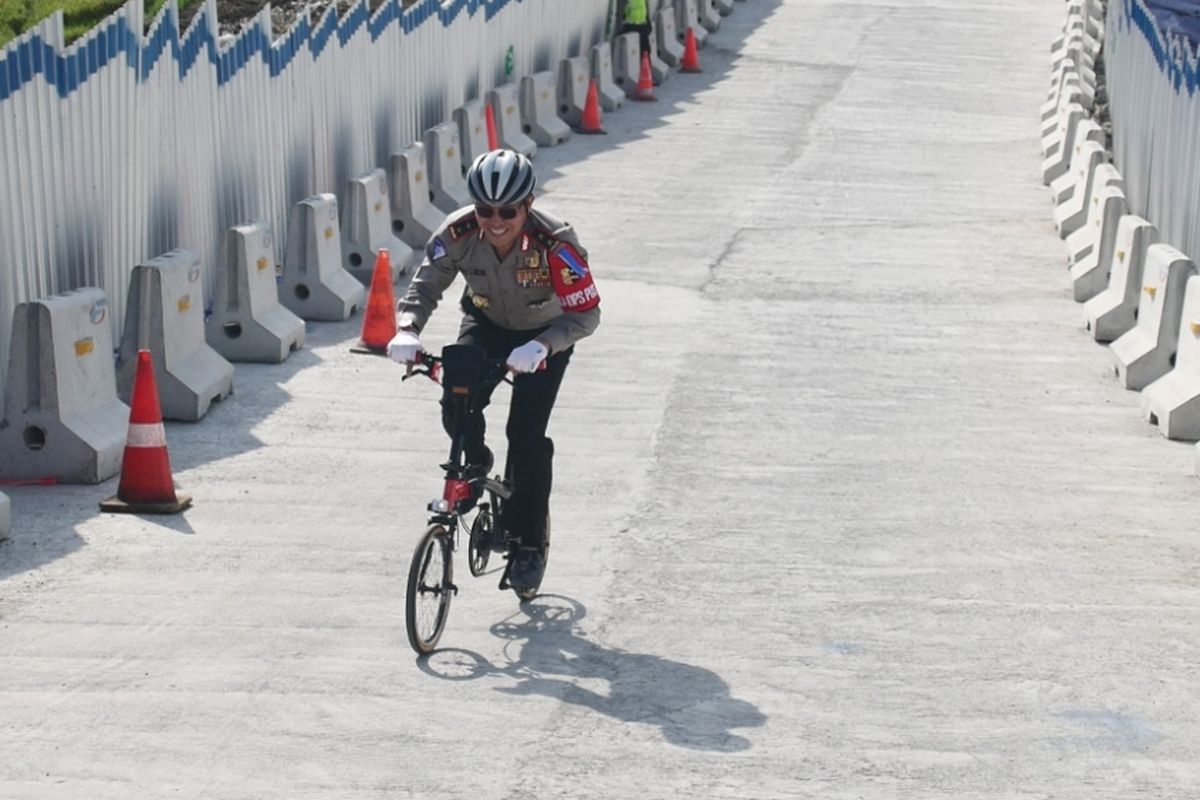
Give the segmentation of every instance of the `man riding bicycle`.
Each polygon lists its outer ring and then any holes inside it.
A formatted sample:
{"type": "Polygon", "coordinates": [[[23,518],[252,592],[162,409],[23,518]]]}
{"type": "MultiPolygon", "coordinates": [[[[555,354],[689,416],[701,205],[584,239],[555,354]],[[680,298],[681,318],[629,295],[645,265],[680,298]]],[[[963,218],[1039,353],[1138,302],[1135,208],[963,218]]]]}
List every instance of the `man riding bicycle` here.
{"type": "MultiPolygon", "coordinates": [[[[519,538],[520,545],[509,568],[507,583],[518,591],[536,591],[541,582],[546,560],[548,505],[552,482],[553,442],[545,435],[549,418],[575,342],[593,333],[600,322],[599,298],[583,249],[569,224],[532,208],[535,179],[532,164],[524,155],[501,148],[484,154],[474,161],[467,174],[468,191],[475,203],[451,214],[429,239],[423,260],[399,305],[398,331],[387,350],[397,362],[413,365],[422,349],[419,334],[456,275],[463,274],[466,285],[460,304],[464,314],[457,342],[481,346],[489,358],[503,359],[515,376],[506,432],[508,443],[506,474],[512,484],[512,497],[504,504],[502,526],[519,538]]],[[[467,460],[483,475],[492,467],[492,454],[485,445],[484,410],[498,382],[481,387],[475,413],[467,423],[467,460]]],[[[442,399],[443,423],[449,433],[453,406],[445,394],[442,399]]]]}

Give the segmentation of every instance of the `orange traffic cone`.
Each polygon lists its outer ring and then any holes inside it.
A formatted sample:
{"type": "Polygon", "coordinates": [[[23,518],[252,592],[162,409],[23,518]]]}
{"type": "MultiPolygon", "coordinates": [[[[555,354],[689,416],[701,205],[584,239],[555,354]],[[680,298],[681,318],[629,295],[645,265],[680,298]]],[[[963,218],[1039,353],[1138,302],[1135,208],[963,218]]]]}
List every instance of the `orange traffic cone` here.
{"type": "Polygon", "coordinates": [[[598,98],[598,90],[595,78],[590,78],[581,121],[581,127],[575,130],[582,134],[606,134],[601,125],[602,116],[598,98]]]}
{"type": "Polygon", "coordinates": [[[378,253],[373,273],[360,341],[357,346],[351,348],[351,352],[363,354],[384,355],[388,344],[397,331],[394,294],[393,290],[389,251],[382,247],[378,253]]]}
{"type": "Polygon", "coordinates": [[[699,62],[697,49],[697,45],[694,32],[691,26],[689,26],[686,33],[684,54],[681,65],[680,71],[686,73],[697,73],[702,72],[699,62]]]}
{"type": "Polygon", "coordinates": [[[653,81],[649,57],[649,53],[642,53],[639,78],[633,99],[637,101],[650,102],[657,101],[653,91],[653,81]]]}
{"type": "Polygon", "coordinates": [[[119,485],[116,495],[100,503],[100,510],[117,513],[141,513],[164,514],[177,513],[191,506],[191,497],[175,491],[169,461],[159,399],[150,352],[145,349],[139,350],[131,398],[131,411],[119,485]]]}
{"type": "Polygon", "coordinates": [[[490,103],[485,103],[485,120],[489,150],[499,149],[499,145],[493,109],[490,103]]]}

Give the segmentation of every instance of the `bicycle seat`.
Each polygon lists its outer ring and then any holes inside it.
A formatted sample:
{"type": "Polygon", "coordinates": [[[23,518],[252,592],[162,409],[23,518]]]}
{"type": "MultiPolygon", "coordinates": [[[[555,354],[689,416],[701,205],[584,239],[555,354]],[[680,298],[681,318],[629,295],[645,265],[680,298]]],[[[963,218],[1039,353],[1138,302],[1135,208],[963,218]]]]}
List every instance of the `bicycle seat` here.
{"type": "Polygon", "coordinates": [[[486,353],[481,346],[470,344],[451,344],[444,347],[442,353],[442,384],[451,394],[471,396],[478,390],[483,380],[486,360],[486,353]]]}

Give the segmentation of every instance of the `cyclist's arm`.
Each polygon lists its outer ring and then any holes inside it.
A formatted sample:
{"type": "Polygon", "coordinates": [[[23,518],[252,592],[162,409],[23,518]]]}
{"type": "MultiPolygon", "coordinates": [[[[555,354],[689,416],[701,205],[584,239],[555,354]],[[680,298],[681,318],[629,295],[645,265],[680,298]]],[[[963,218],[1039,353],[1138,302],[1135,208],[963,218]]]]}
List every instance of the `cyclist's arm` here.
{"type": "Polygon", "coordinates": [[[397,306],[399,312],[398,327],[419,332],[424,326],[457,274],[457,268],[450,256],[445,231],[438,231],[430,240],[425,249],[425,255],[409,285],[408,290],[397,306]]]}
{"type": "Polygon", "coordinates": [[[572,241],[564,241],[550,255],[552,282],[562,311],[538,337],[548,348],[551,353],[560,352],[593,333],[600,323],[600,298],[582,248],[572,241]]]}

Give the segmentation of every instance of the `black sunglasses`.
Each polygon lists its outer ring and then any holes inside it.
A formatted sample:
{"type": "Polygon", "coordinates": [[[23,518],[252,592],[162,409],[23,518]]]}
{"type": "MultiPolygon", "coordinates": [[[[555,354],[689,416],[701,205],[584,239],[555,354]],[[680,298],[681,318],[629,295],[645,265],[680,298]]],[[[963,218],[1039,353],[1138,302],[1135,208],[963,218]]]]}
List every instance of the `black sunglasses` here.
{"type": "Polygon", "coordinates": [[[508,220],[514,219],[518,216],[521,206],[515,206],[493,207],[482,205],[475,205],[475,213],[481,218],[491,218],[495,212],[501,219],[508,220]]]}

